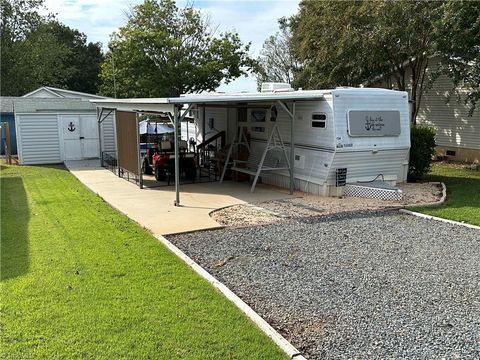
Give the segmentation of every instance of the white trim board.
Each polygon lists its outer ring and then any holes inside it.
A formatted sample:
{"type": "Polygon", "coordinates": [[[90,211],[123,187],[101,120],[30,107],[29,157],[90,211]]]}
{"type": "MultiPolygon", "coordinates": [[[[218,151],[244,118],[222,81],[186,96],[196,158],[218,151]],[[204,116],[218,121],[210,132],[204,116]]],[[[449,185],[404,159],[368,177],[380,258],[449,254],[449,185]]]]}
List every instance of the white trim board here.
{"type": "Polygon", "coordinates": [[[480,226],[478,226],[461,222],[451,220],[433,216],[408,210],[404,209],[399,209],[399,212],[414,216],[431,220],[439,221],[455,225],[463,226],[469,228],[473,229],[480,230],[480,226]]]}

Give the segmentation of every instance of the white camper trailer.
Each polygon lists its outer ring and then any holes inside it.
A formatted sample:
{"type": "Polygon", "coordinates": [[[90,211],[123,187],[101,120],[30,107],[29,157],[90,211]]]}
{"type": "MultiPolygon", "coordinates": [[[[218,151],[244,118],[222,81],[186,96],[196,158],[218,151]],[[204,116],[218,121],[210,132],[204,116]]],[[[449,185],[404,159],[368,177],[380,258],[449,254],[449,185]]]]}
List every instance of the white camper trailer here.
{"type": "MultiPolygon", "coordinates": [[[[276,164],[260,174],[261,182],[288,188],[290,179],[288,167],[290,148],[291,131],[293,130],[294,148],[294,166],[295,190],[326,196],[343,196],[345,184],[367,183],[380,179],[391,185],[406,181],[410,143],[410,129],[408,96],[406,92],[369,88],[339,88],[331,90],[297,91],[274,84],[276,88],[272,89],[264,84],[260,93],[220,94],[216,93],[184,96],[185,103],[195,103],[194,115],[197,128],[197,145],[221,131],[226,131],[227,145],[239,140],[239,127],[246,133],[250,143],[249,163],[260,162],[271,134],[278,129],[286,151],[273,151],[266,156],[265,163],[276,164]],[[276,98],[284,97],[288,93],[293,100],[285,102],[286,108],[276,103],[276,98]],[[293,123],[291,117],[292,113],[288,106],[295,106],[293,123]]],[[[254,175],[255,170],[249,174],[254,175]]]]}

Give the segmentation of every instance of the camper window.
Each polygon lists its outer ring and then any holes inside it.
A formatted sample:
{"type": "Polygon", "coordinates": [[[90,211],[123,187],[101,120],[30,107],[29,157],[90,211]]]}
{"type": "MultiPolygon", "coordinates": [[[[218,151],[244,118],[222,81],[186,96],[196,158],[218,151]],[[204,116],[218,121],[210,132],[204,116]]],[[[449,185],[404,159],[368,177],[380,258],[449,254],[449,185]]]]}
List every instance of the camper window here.
{"type": "Polygon", "coordinates": [[[322,113],[313,113],[312,116],[312,123],[311,123],[313,128],[325,128],[326,126],[327,118],[326,114],[322,113]]]}
{"type": "Polygon", "coordinates": [[[258,109],[254,110],[251,110],[251,121],[254,122],[265,122],[266,120],[267,111],[264,109],[258,109]]]}

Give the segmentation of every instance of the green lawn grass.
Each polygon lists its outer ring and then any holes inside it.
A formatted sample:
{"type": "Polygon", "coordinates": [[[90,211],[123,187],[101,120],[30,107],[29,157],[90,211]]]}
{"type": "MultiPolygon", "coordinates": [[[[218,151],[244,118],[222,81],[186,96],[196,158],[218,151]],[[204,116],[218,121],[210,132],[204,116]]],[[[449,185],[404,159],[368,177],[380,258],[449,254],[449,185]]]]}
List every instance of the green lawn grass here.
{"type": "Polygon", "coordinates": [[[1,252],[0,353],[4,358],[78,359],[285,359],[284,353],[230,302],[143,229],[113,209],[100,198],[89,191],[62,167],[35,167],[1,166],[1,252]]]}
{"type": "Polygon", "coordinates": [[[445,183],[447,188],[447,199],[444,205],[428,207],[416,207],[411,210],[435,216],[480,226],[480,171],[466,169],[459,166],[455,167],[447,165],[434,165],[427,179],[431,181],[440,181],[445,183]]]}

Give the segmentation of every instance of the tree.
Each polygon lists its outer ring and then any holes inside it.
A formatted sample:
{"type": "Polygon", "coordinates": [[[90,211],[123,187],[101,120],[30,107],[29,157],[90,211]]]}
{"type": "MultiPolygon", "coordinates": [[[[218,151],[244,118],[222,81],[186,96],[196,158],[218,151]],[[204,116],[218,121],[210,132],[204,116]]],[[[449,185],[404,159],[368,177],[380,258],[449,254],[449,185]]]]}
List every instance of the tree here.
{"type": "Polygon", "coordinates": [[[439,71],[437,75],[444,73],[452,79],[455,89],[460,86],[468,91],[464,102],[470,105],[470,115],[472,115],[480,98],[480,3],[477,1],[448,1],[443,7],[443,12],[442,17],[437,26],[437,52],[440,57],[439,71]]]}
{"type": "Polygon", "coordinates": [[[41,86],[46,85],[56,87],[62,87],[66,80],[70,76],[71,69],[65,67],[64,63],[68,58],[70,54],[69,50],[66,46],[59,44],[55,36],[48,31],[45,26],[40,26],[29,34],[28,34],[25,40],[15,43],[11,50],[15,61],[12,67],[7,69],[8,73],[7,77],[2,77],[2,95],[6,95],[21,96],[41,86]]]}
{"type": "Polygon", "coordinates": [[[404,91],[409,87],[411,94],[411,119],[415,123],[424,88],[429,57],[434,53],[434,27],[440,16],[441,3],[436,1],[360,1],[353,3],[331,1],[317,2],[303,1],[300,12],[293,21],[294,43],[298,44],[295,51],[306,64],[302,70],[307,86],[325,76],[327,84],[334,86],[343,85],[353,86],[377,80],[383,76],[394,76],[397,88],[404,91]],[[407,72],[407,66],[411,71],[407,72]]]}
{"type": "Polygon", "coordinates": [[[47,32],[54,36],[59,45],[63,46],[68,50],[69,56],[63,60],[63,67],[70,70],[68,76],[63,82],[61,86],[72,90],[95,94],[97,91],[99,79],[100,68],[103,61],[103,55],[100,43],[88,43],[86,35],[78,31],[56,21],[51,21],[44,25],[47,32]]]}
{"type": "Polygon", "coordinates": [[[292,51],[291,36],[286,18],[279,21],[280,25],[280,30],[275,34],[269,37],[264,43],[258,59],[257,58],[258,66],[256,70],[257,82],[260,87],[262,82],[280,82],[294,84],[294,77],[298,68],[298,62],[292,51]]]}
{"type": "Polygon", "coordinates": [[[227,83],[236,78],[247,73],[256,63],[248,56],[249,44],[243,45],[236,33],[228,32],[216,36],[207,18],[191,7],[178,8],[173,0],[146,0],[143,4],[134,7],[128,18],[127,22],[110,41],[108,53],[102,66],[101,75],[102,84],[101,91],[104,95],[117,95],[121,97],[154,97],[177,96],[183,93],[195,93],[214,90],[223,82],[227,83]]]}
{"type": "Polygon", "coordinates": [[[48,20],[48,16],[41,16],[37,10],[43,7],[43,0],[20,0],[16,1],[10,0],[0,0],[1,12],[0,34],[1,48],[1,67],[0,65],[1,88],[0,93],[3,95],[22,95],[19,91],[22,81],[22,74],[23,66],[18,67],[19,60],[23,57],[22,50],[19,44],[25,41],[30,32],[42,23],[48,20]]]}
{"type": "Polygon", "coordinates": [[[52,15],[41,16],[38,11],[43,7],[43,0],[1,0],[2,11],[1,24],[1,95],[19,96],[45,85],[80,91],[96,93],[100,65],[102,58],[100,44],[87,44],[85,35],[54,20],[52,15]]]}
{"type": "Polygon", "coordinates": [[[293,52],[301,65],[296,74],[297,82],[303,87],[308,89],[329,88],[337,86],[353,86],[361,84],[370,74],[371,63],[380,63],[371,55],[378,55],[368,53],[362,34],[367,32],[372,23],[372,16],[365,8],[366,4],[359,1],[353,2],[331,1],[303,1],[300,5],[299,13],[290,19],[290,24],[292,35],[293,52]]]}
{"type": "Polygon", "coordinates": [[[478,3],[450,1],[391,1],[385,0],[348,2],[326,1],[319,2],[305,1],[301,3],[299,13],[291,19],[292,39],[295,55],[302,64],[297,76],[299,83],[308,88],[316,87],[353,86],[378,83],[381,79],[393,76],[397,89],[410,92],[412,122],[415,124],[423,93],[429,82],[427,70],[431,56],[442,56],[445,62],[451,65],[454,58],[464,65],[457,67],[457,71],[451,71],[451,77],[455,73],[458,78],[469,79],[468,74],[472,74],[471,83],[475,83],[475,66],[471,66],[474,57],[479,58],[478,45],[471,47],[472,43],[478,44],[478,16],[469,13],[478,14],[478,3]],[[448,41],[450,46],[441,46],[440,34],[448,41]]]}
{"type": "Polygon", "coordinates": [[[409,1],[405,2],[386,1],[376,3],[374,15],[377,21],[372,34],[380,49],[383,53],[383,58],[389,62],[399,90],[405,90],[410,89],[411,113],[411,121],[415,124],[427,80],[427,70],[430,57],[435,54],[435,26],[441,16],[442,3],[437,1],[409,1]],[[410,69],[409,84],[406,78],[406,67],[410,69]]]}
{"type": "Polygon", "coordinates": [[[0,25],[2,45],[7,45],[11,42],[24,39],[30,32],[33,29],[51,17],[51,15],[41,16],[37,10],[43,7],[43,0],[18,0],[14,1],[10,0],[0,0],[1,12],[1,21],[0,25]]]}

